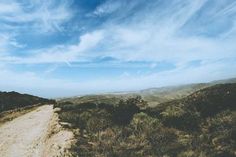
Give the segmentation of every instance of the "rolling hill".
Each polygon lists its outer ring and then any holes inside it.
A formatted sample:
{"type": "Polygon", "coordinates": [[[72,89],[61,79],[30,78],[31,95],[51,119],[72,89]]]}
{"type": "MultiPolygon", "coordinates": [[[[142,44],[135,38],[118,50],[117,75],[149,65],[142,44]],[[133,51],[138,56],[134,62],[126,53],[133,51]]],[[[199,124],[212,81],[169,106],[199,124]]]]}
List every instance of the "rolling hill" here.
{"type": "Polygon", "coordinates": [[[9,110],[15,109],[23,107],[30,106],[38,104],[53,104],[56,102],[53,100],[51,100],[34,96],[26,94],[22,94],[15,92],[0,92],[0,112],[6,111],[9,110]]]}
{"type": "Polygon", "coordinates": [[[184,85],[175,86],[171,86],[156,88],[152,88],[138,91],[109,93],[107,94],[98,94],[73,97],[65,98],[58,100],[60,102],[64,102],[69,101],[73,103],[83,103],[87,102],[104,103],[108,103],[117,104],[120,100],[134,97],[139,96],[141,96],[144,100],[148,102],[149,106],[154,107],[161,103],[171,101],[176,99],[180,99],[189,95],[201,89],[212,86],[218,84],[232,83],[236,83],[236,78],[232,78],[230,79],[220,80],[207,83],[190,84],[184,85]]]}
{"type": "Polygon", "coordinates": [[[236,104],[236,83],[229,84],[222,84],[212,85],[196,91],[185,97],[158,104],[157,106],[153,107],[140,108],[140,103],[146,103],[140,97],[123,100],[115,104],[113,103],[86,101],[74,103],[69,102],[59,103],[55,106],[60,108],[59,115],[60,121],[69,123],[65,126],[74,132],[77,141],[74,145],[71,150],[75,156],[123,156],[130,157],[135,156],[140,157],[147,156],[154,157],[158,156],[181,157],[234,157],[236,153],[235,149],[236,141],[236,104]]]}

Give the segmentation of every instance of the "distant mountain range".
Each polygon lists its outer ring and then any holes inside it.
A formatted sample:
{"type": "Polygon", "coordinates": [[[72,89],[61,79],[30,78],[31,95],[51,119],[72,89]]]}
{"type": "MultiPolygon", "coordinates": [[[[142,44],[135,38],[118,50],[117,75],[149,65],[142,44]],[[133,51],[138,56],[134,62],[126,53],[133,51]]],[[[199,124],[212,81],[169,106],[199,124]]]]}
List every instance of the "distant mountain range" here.
{"type": "MultiPolygon", "coordinates": [[[[90,95],[75,97],[73,97],[65,98],[58,101],[61,102],[69,101],[73,103],[84,103],[88,102],[103,103],[110,103],[115,104],[119,103],[120,100],[126,99],[132,97],[141,96],[144,100],[148,102],[149,106],[153,107],[156,106],[161,103],[167,102],[185,97],[201,89],[212,86],[217,84],[236,83],[236,78],[230,78],[232,79],[220,80],[207,83],[189,84],[187,85],[173,86],[157,88],[152,88],[144,90],[139,91],[127,92],[121,92],[104,94],[96,95],[90,95]]],[[[31,106],[37,104],[48,104],[55,103],[55,101],[27,94],[22,94],[12,91],[14,92],[0,92],[0,112],[13,109],[27,106],[31,106]]]]}
{"type": "Polygon", "coordinates": [[[155,106],[161,103],[162,103],[177,99],[180,99],[189,95],[201,89],[212,86],[217,84],[236,83],[236,78],[230,78],[232,79],[219,80],[207,83],[200,83],[183,85],[175,86],[171,86],[156,88],[152,88],[138,91],[124,92],[120,92],[103,94],[93,95],[89,95],[74,97],[65,98],[58,101],[64,102],[62,101],[69,101],[75,103],[94,102],[99,103],[103,102],[104,103],[118,103],[120,100],[129,98],[130,97],[134,97],[140,95],[144,100],[148,102],[149,106],[155,106]]]}

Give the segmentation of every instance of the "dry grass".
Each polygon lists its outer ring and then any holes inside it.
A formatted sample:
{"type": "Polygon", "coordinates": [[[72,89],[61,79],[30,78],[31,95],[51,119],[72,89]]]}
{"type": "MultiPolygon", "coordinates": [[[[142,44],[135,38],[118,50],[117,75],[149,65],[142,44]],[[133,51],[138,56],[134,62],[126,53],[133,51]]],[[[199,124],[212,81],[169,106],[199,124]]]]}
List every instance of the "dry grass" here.
{"type": "Polygon", "coordinates": [[[7,122],[12,120],[18,117],[34,110],[38,108],[39,106],[37,105],[33,105],[35,106],[26,107],[12,110],[8,111],[7,111],[0,113],[0,126],[7,122]]]}

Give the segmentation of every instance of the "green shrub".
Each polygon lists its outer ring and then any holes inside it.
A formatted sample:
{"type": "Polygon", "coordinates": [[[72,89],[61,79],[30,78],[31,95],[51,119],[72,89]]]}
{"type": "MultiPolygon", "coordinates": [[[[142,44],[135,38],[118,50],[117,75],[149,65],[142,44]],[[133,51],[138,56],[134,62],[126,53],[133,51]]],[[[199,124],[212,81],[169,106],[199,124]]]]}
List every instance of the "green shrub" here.
{"type": "Polygon", "coordinates": [[[189,110],[183,106],[174,105],[170,105],[172,106],[169,106],[161,113],[163,122],[166,126],[175,128],[186,131],[197,131],[199,130],[200,120],[201,122],[200,115],[196,112],[192,112],[194,111],[189,110]]]}
{"type": "Polygon", "coordinates": [[[121,125],[125,125],[129,124],[132,119],[134,114],[138,113],[140,110],[138,106],[137,105],[138,101],[139,103],[139,99],[134,98],[130,98],[132,99],[129,99],[125,101],[120,101],[118,105],[114,107],[113,111],[112,112],[112,119],[115,124],[121,125]]]}

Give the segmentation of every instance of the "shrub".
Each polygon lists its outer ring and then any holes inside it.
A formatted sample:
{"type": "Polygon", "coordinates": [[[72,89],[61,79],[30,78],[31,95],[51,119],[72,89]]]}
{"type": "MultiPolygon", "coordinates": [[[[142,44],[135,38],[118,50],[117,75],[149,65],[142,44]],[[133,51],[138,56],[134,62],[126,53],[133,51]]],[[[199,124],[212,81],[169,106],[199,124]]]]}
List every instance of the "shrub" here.
{"type": "Polygon", "coordinates": [[[173,127],[181,130],[188,131],[195,131],[199,130],[200,120],[200,115],[196,112],[192,112],[194,111],[189,110],[183,106],[174,105],[170,105],[172,106],[169,106],[161,113],[163,122],[166,126],[171,127],[173,127]]]}
{"type": "Polygon", "coordinates": [[[118,105],[114,107],[113,111],[112,112],[112,119],[115,124],[121,125],[125,125],[129,124],[132,119],[134,114],[139,112],[140,111],[138,106],[137,105],[138,101],[139,103],[139,98],[135,99],[137,98],[133,98],[129,99],[125,101],[120,101],[118,105]]]}

